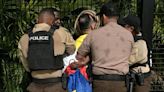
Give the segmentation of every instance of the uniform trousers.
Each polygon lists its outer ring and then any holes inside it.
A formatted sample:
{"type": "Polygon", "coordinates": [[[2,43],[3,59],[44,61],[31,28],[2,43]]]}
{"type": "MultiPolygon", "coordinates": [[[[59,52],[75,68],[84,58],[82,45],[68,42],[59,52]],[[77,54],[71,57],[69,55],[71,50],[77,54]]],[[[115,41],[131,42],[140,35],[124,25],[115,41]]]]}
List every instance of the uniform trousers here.
{"type": "Polygon", "coordinates": [[[93,92],[127,92],[127,89],[125,85],[125,81],[117,81],[103,80],[93,80],[93,92]]]}
{"type": "Polygon", "coordinates": [[[32,83],[31,82],[27,88],[27,91],[30,92],[65,92],[67,91],[62,88],[62,83],[61,82],[53,83],[45,83],[41,84],[33,82],[32,83]]]}

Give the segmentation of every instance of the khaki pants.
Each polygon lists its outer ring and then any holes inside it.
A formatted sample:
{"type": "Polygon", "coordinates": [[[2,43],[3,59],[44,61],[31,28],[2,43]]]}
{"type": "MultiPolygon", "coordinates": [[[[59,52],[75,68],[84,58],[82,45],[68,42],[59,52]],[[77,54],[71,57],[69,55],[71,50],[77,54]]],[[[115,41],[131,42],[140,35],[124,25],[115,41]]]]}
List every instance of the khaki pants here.
{"type": "Polygon", "coordinates": [[[66,92],[62,87],[62,86],[61,82],[55,83],[39,84],[33,82],[31,83],[30,84],[27,88],[27,91],[30,92],[66,92]]]}
{"type": "Polygon", "coordinates": [[[126,86],[125,85],[125,81],[116,81],[102,80],[93,80],[93,92],[127,92],[126,86]]]}

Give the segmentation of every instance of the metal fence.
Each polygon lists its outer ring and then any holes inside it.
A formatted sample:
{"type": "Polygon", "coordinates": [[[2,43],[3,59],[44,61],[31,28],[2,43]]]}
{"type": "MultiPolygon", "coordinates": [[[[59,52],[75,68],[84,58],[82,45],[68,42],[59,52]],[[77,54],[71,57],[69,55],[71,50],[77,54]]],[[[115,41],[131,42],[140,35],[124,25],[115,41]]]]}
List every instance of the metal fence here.
{"type": "MultiPolygon", "coordinates": [[[[87,9],[86,8],[98,11],[101,5],[107,1],[110,1],[108,0],[39,0],[37,3],[37,0],[1,0],[0,3],[1,11],[5,11],[0,16],[1,21],[3,20],[0,25],[7,25],[11,23],[11,25],[7,26],[10,29],[12,29],[12,32],[16,32],[13,34],[7,34],[7,30],[10,31],[6,28],[6,30],[4,30],[5,28],[0,30],[0,33],[7,36],[8,35],[14,38],[9,38],[17,41],[8,42],[11,43],[12,48],[16,48],[14,50],[10,50],[11,52],[15,52],[13,55],[5,56],[2,60],[1,58],[0,73],[1,78],[0,87],[0,92],[25,92],[27,86],[30,80],[28,79],[29,75],[23,68],[18,59],[16,55],[16,49],[17,47],[16,43],[19,39],[21,34],[26,30],[31,27],[35,24],[35,18],[40,10],[41,9],[45,7],[55,7],[61,10],[62,22],[63,26],[64,26],[69,29],[72,34],[74,33],[73,26],[74,20],[79,12],[83,9],[87,9]]],[[[152,85],[151,92],[164,92],[164,80],[163,82],[164,76],[164,31],[160,31],[164,28],[163,22],[164,24],[164,21],[159,21],[160,17],[164,15],[164,12],[160,12],[156,11],[154,13],[154,21],[153,38],[152,42],[153,44],[152,48],[151,57],[153,62],[153,66],[152,68],[157,74],[156,78],[152,81],[152,85]]],[[[121,13],[124,15],[130,12],[133,13],[137,13],[137,0],[112,0],[115,1],[119,1],[120,5],[122,9],[121,13]],[[129,3],[125,5],[124,7],[124,3],[129,3]]],[[[163,7],[160,2],[155,1],[156,9],[157,7],[162,9],[163,7]]],[[[1,46],[4,47],[6,46],[1,46]]]]}
{"type": "Polygon", "coordinates": [[[163,26],[164,28],[163,22],[164,24],[163,18],[160,16],[164,16],[164,11],[162,10],[163,6],[163,2],[160,2],[160,0],[156,0],[155,6],[154,19],[153,34],[152,43],[153,47],[152,45],[152,50],[151,54],[153,65],[152,69],[156,72],[157,75],[155,80],[153,81],[152,82],[152,92],[164,92],[164,66],[163,68],[164,64],[164,33],[163,26]],[[161,9],[159,10],[156,9],[161,9]],[[160,17],[160,21],[159,19],[160,17]],[[158,25],[160,26],[157,26],[158,25]]]}

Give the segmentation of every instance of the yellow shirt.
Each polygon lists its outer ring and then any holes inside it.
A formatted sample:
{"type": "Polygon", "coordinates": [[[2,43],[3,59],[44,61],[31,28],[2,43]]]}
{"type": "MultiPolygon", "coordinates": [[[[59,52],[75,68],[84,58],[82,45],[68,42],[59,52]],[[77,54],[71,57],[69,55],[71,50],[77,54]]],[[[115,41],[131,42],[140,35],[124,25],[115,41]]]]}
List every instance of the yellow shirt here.
{"type": "Polygon", "coordinates": [[[81,45],[84,39],[86,38],[87,34],[83,34],[85,35],[82,35],[76,39],[75,44],[76,49],[78,49],[81,45]]]}

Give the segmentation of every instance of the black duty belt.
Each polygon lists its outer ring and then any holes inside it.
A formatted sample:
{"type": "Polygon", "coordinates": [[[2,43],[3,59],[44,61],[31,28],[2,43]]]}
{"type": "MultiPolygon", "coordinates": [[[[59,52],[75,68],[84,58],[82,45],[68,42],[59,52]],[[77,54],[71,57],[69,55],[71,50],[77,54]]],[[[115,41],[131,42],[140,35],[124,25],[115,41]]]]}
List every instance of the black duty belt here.
{"type": "Polygon", "coordinates": [[[117,81],[125,81],[125,75],[120,75],[114,74],[111,74],[107,75],[93,75],[93,79],[96,80],[104,80],[117,81]]]}
{"type": "Polygon", "coordinates": [[[43,79],[39,79],[33,78],[33,82],[42,84],[45,83],[56,83],[61,82],[61,77],[57,77],[59,78],[51,78],[43,79]]]}
{"type": "Polygon", "coordinates": [[[143,72],[144,78],[145,78],[149,77],[151,74],[151,70],[150,72],[144,73],[143,72]]]}
{"type": "Polygon", "coordinates": [[[147,62],[142,64],[138,63],[134,64],[131,66],[130,67],[130,68],[134,68],[140,66],[145,66],[145,68],[147,63],[148,65],[148,60],[147,62]]]}

